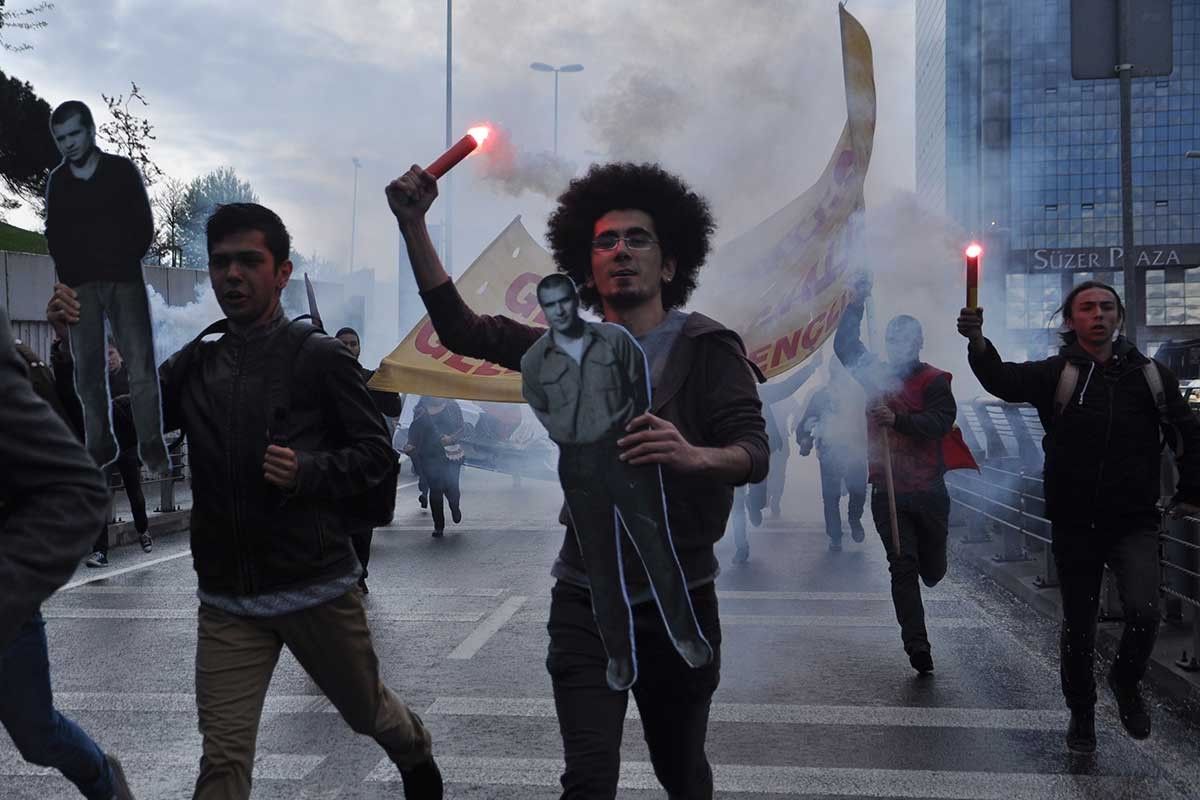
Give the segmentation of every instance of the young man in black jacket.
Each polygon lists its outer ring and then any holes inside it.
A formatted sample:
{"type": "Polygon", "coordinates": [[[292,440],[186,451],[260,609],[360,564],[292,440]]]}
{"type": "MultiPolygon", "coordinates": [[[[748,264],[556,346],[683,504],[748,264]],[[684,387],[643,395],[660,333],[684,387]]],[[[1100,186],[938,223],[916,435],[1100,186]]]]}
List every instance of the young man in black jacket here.
{"type": "Polygon", "coordinates": [[[1162,428],[1173,428],[1183,447],[1178,488],[1172,503],[1175,514],[1194,514],[1200,511],[1200,425],[1180,395],[1177,379],[1163,364],[1152,362],[1161,382],[1165,419],[1144,371],[1151,362],[1124,338],[1116,335],[1124,318],[1124,307],[1115,289],[1091,280],[1072,289],[1062,307],[1064,344],[1056,357],[1020,364],[1003,362],[994,345],[982,335],[983,309],[962,308],[957,330],[969,340],[968,354],[971,367],[985,389],[1007,402],[1028,402],[1035,406],[1046,432],[1044,480],[1046,512],[1052,524],[1053,551],[1061,585],[1063,620],[1061,635],[1061,683],[1071,717],[1066,743],[1074,751],[1091,752],[1095,750],[1094,709],[1096,694],[1093,664],[1100,587],[1105,563],[1113,570],[1122,599],[1125,627],[1108,681],[1118,704],[1123,725],[1134,739],[1148,737],[1152,723],[1138,686],[1150,660],[1160,620],[1158,536],[1162,428]],[[1075,385],[1059,393],[1065,365],[1077,369],[1075,385]]]}
{"type": "MultiPolygon", "coordinates": [[[[419,718],[384,685],[357,583],[361,570],[350,543],[352,500],[386,478],[394,456],[382,421],[348,351],[334,339],[287,322],[279,298],[291,274],[290,238],[280,218],[261,205],[240,203],[218,207],[206,227],[211,283],[227,320],[223,337],[178,352],[160,368],[166,425],[187,433],[192,474],[191,550],[199,584],[196,696],[203,751],[194,797],[200,800],[248,799],[258,726],[266,693],[281,649],[285,644],[355,731],[373,737],[400,769],[408,800],[441,800],[443,783],[431,755],[431,737],[419,718]],[[289,373],[287,414],[278,413],[276,388],[289,373]]],[[[65,289],[51,302],[57,315],[78,316],[76,302],[65,289]]]]}
{"type": "MultiPolygon", "coordinates": [[[[655,773],[670,796],[700,800],[713,797],[712,771],[703,750],[711,700],[719,680],[720,630],[714,582],[718,569],[712,546],[721,537],[732,506],[734,486],[763,480],[768,472],[768,448],[755,374],[737,334],[703,315],[678,310],[691,293],[708,252],[713,221],[706,202],[675,177],[653,165],[615,164],[596,166],[568,186],[547,226],[557,269],[570,275],[579,289],[580,301],[637,338],[650,365],[651,411],[630,421],[628,434],[616,442],[621,458],[634,465],[657,464],[661,469],[668,518],[695,614],[714,653],[711,664],[690,669],[673,646],[632,547],[624,550],[623,573],[632,610],[630,623],[639,656],[639,678],[633,689],[655,773]]],[[[617,791],[622,733],[629,693],[608,688],[607,659],[588,592],[588,568],[569,524],[552,574],[559,580],[552,590],[548,659],[567,768],[561,779],[564,798],[614,798],[617,791]]],[[[419,290],[439,339],[450,350],[517,370],[525,353],[545,332],[507,317],[476,315],[463,301],[438,260],[424,218],[438,191],[434,177],[416,165],[387,187],[388,200],[406,242],[419,290]]]]}

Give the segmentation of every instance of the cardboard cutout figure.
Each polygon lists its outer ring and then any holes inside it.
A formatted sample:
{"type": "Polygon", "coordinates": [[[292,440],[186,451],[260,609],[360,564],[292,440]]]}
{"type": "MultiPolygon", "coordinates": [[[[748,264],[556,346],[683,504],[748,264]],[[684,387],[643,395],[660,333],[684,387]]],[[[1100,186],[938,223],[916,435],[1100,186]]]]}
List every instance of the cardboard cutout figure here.
{"type": "Polygon", "coordinates": [[[124,359],[129,374],[129,391],[140,456],[149,473],[167,475],[171,464],[163,439],[161,406],[149,304],[140,262],[153,239],[153,219],[146,191],[136,166],[126,158],[101,152],[95,144],[95,125],[89,108],[81,101],[66,101],[51,114],[50,129],[64,160],[51,172],[47,185],[47,242],[60,281],[76,291],[80,305],[80,320],[70,331],[70,343],[75,365],[75,386],[82,405],[87,449],[99,466],[107,466],[118,457],[118,443],[112,431],[106,350],[106,323],[124,359]]]}
{"type": "Polygon", "coordinates": [[[529,349],[520,362],[524,397],[560,448],[559,478],[588,575],[593,611],[608,658],[606,681],[613,690],[627,690],[637,679],[636,644],[621,551],[626,542],[632,543],[647,574],[654,597],[676,650],[690,667],[700,667],[712,661],[712,651],[693,612],[684,574],[677,558],[668,525],[659,465],[633,465],[619,460],[616,442],[629,422],[649,409],[651,390],[645,355],[636,339],[618,324],[585,322],[579,315],[577,286],[566,275],[552,274],[538,282],[537,297],[551,329],[529,349]]]}

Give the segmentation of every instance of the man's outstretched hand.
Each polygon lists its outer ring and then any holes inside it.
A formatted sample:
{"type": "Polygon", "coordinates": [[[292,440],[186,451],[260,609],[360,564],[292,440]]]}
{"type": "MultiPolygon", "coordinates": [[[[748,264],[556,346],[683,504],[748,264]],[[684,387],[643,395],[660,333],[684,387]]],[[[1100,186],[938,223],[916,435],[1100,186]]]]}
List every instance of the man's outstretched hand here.
{"type": "Polygon", "coordinates": [[[414,164],[405,174],[392,181],[385,189],[389,207],[400,225],[421,221],[438,195],[437,180],[429,173],[418,165],[414,164]]]}

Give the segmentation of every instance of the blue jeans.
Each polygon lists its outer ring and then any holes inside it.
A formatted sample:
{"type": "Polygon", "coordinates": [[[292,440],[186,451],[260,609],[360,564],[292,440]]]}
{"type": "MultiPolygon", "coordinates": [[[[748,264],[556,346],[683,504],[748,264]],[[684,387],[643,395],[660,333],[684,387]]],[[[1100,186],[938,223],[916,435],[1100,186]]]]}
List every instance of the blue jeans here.
{"type": "Polygon", "coordinates": [[[113,775],[105,755],[95,742],[74,723],[55,710],[50,682],[47,643],[44,620],[39,611],[21,627],[16,638],[0,654],[0,720],[24,759],[33,764],[57,769],[78,788],[82,795],[90,800],[110,800],[114,795],[113,775]]]}
{"type": "Polygon", "coordinates": [[[150,473],[164,475],[169,472],[169,459],[163,439],[161,406],[149,304],[145,285],[138,281],[121,282],[91,281],[75,287],[80,305],[80,320],[72,330],[70,339],[76,389],[83,408],[86,447],[98,465],[106,466],[116,458],[119,449],[111,427],[106,348],[106,319],[129,376],[131,404],[141,459],[150,473]]]}

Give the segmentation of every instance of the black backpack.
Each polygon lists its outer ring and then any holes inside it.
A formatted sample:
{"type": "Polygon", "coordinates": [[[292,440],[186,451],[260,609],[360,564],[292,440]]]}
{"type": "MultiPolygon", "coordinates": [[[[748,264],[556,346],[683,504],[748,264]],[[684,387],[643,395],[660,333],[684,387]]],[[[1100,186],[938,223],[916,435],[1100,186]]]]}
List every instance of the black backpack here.
{"type": "MultiPolygon", "coordinates": [[[[268,428],[271,444],[287,447],[288,442],[291,395],[292,368],[301,349],[310,336],[324,331],[310,322],[304,323],[310,315],[302,315],[288,323],[276,338],[278,350],[269,361],[275,367],[268,376],[269,416],[268,428]]],[[[399,471],[399,457],[389,445],[390,459],[388,473],[379,483],[360,494],[346,498],[338,503],[350,529],[383,527],[391,523],[394,513],[399,471]]],[[[185,347],[181,355],[181,370],[184,375],[190,368],[195,349],[203,338],[214,333],[228,332],[228,320],[220,320],[207,328],[185,347]]]]}

